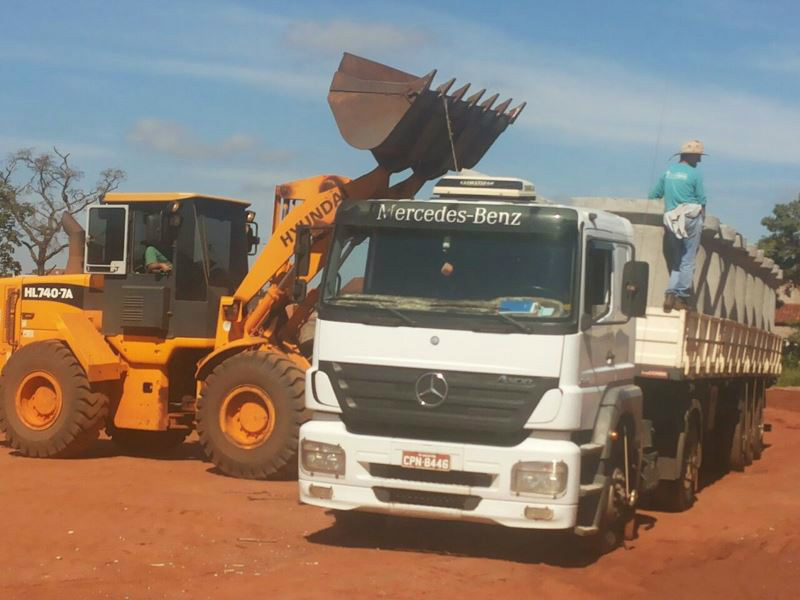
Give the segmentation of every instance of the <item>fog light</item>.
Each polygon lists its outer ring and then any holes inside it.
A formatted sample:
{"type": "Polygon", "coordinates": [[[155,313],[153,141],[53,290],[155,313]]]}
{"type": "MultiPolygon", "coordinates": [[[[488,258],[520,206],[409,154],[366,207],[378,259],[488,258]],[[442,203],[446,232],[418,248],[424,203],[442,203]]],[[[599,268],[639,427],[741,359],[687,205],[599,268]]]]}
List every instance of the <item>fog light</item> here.
{"type": "Polygon", "coordinates": [[[346,454],[340,446],[303,439],[301,443],[301,463],[304,470],[310,473],[317,473],[330,474],[342,477],[345,473],[346,454]]]}
{"type": "Polygon", "coordinates": [[[309,495],[319,499],[328,500],[332,499],[333,495],[333,489],[328,486],[320,486],[312,484],[309,487],[309,495]]]}
{"type": "Polygon", "coordinates": [[[542,507],[526,506],[524,513],[527,519],[536,520],[552,520],[554,515],[553,510],[547,507],[542,507]]]}
{"type": "Polygon", "coordinates": [[[567,465],[562,461],[527,461],[518,463],[512,468],[511,479],[511,490],[519,494],[525,493],[556,497],[563,493],[566,488],[568,471],[567,465]]]}

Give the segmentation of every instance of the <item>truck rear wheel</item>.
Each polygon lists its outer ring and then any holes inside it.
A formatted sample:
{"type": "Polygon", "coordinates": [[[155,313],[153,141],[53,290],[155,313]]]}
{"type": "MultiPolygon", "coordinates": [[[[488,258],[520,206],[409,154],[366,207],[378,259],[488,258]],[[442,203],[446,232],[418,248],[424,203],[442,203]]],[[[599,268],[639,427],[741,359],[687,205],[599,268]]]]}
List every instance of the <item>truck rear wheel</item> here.
{"type": "Polygon", "coordinates": [[[754,460],[759,460],[762,456],[764,445],[763,435],[764,401],[763,396],[756,399],[756,404],[753,421],[752,440],[752,455],[754,460]]]}
{"type": "Polygon", "coordinates": [[[205,382],[197,406],[197,429],[206,455],[220,471],[230,476],[253,479],[294,474],[296,469],[299,428],[305,419],[304,386],[304,373],[283,355],[274,352],[254,351],[250,350],[227,358],[214,369],[205,382]]]}
{"type": "Polygon", "coordinates": [[[47,341],[27,345],[13,354],[4,369],[0,382],[0,428],[12,446],[25,456],[38,457],[69,457],[78,455],[96,439],[106,417],[108,401],[106,397],[92,392],[84,371],[66,344],[56,341],[47,341]]]}
{"type": "Polygon", "coordinates": [[[734,427],[731,441],[730,456],[729,464],[731,469],[739,472],[744,471],[747,465],[745,448],[748,443],[749,436],[746,435],[746,407],[742,406],[738,413],[738,419],[734,427]]]}

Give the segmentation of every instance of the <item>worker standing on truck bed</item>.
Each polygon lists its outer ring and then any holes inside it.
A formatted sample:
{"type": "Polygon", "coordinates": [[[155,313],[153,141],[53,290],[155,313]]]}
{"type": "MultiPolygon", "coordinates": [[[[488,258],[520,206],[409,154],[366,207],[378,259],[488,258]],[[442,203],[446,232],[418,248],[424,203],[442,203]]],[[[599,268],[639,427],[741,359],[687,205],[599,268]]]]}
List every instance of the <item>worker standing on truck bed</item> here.
{"type": "Polygon", "coordinates": [[[649,195],[649,199],[664,198],[665,250],[670,275],[663,306],[664,312],[670,312],[673,308],[688,309],[691,301],[695,260],[701,237],[705,211],[706,198],[703,184],[702,173],[696,168],[704,153],[704,144],[698,140],[692,140],[683,144],[679,153],[681,158],[678,163],[669,167],[654,186],[649,195]]]}

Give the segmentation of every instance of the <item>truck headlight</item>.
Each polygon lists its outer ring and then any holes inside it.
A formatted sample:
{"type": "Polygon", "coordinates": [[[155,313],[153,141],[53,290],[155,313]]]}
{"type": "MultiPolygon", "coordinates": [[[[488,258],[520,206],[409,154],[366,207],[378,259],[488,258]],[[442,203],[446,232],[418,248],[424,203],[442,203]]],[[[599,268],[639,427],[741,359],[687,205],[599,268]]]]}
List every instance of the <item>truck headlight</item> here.
{"type": "Polygon", "coordinates": [[[512,469],[511,488],[514,493],[528,493],[556,497],[563,493],[566,488],[568,472],[568,465],[562,461],[527,461],[517,463],[512,469]]]}
{"type": "Polygon", "coordinates": [[[342,477],[345,473],[346,454],[340,446],[304,439],[301,442],[301,463],[304,470],[310,473],[319,473],[330,474],[342,477]]]}

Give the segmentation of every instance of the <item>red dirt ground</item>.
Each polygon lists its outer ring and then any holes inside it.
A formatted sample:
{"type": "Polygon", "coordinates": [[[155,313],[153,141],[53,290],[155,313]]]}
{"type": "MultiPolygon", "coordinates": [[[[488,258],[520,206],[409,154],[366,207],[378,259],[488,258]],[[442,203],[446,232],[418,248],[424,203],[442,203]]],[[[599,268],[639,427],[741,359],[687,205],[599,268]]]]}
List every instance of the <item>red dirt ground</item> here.
{"type": "Polygon", "coordinates": [[[797,598],[800,590],[800,390],[771,390],[766,419],[774,425],[763,458],[744,473],[734,473],[704,487],[694,508],[684,514],[641,512],[639,540],[596,560],[577,552],[564,535],[545,535],[472,524],[394,519],[383,529],[352,534],[334,526],[332,517],[317,509],[297,504],[294,482],[243,481],[219,476],[198,459],[197,443],[187,443],[173,460],[120,457],[108,440],[100,440],[90,458],[69,461],[28,459],[16,456],[7,446],[0,446],[0,598],[232,598],[273,596],[279,598],[511,598],[595,598],[623,594],[628,598],[797,598]]]}

